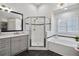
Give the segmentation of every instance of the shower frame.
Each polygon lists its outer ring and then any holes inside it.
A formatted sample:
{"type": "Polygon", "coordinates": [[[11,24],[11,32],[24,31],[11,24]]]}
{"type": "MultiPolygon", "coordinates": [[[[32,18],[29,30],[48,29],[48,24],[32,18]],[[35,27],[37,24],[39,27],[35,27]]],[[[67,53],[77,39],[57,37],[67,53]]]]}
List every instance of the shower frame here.
{"type": "Polygon", "coordinates": [[[44,23],[45,24],[32,24],[30,23],[31,24],[27,23],[24,24],[30,25],[29,33],[30,37],[28,38],[30,39],[29,42],[30,40],[29,46],[32,47],[46,47],[46,37],[47,39],[46,35],[47,37],[46,28],[46,24],[50,24],[50,31],[51,29],[51,19],[50,19],[50,23],[45,23],[46,22],[46,18],[48,18],[49,19],[48,17],[42,16],[30,16],[24,19],[26,19],[30,18],[30,20],[31,22],[31,19],[36,18],[44,18],[44,23]],[[31,32],[32,26],[33,25],[37,26],[35,25],[39,26],[37,25],[44,25],[44,46],[32,46],[32,44],[31,39],[32,41],[31,36],[32,30],[31,32]]]}

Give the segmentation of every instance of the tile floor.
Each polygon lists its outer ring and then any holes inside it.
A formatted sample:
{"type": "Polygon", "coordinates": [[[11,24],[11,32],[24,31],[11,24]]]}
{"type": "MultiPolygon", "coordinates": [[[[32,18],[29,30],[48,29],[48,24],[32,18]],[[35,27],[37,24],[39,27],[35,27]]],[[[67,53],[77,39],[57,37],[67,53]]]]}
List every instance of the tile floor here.
{"type": "Polygon", "coordinates": [[[27,50],[29,51],[25,51],[21,53],[16,55],[17,56],[61,56],[61,55],[51,51],[47,50],[27,50]]]}

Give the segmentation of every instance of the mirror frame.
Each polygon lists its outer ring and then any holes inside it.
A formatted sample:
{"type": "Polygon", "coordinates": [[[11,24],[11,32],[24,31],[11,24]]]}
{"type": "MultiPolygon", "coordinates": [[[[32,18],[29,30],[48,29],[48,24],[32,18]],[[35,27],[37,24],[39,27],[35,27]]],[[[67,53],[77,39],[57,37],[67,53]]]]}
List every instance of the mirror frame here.
{"type": "Polygon", "coordinates": [[[22,18],[21,21],[22,19],[21,24],[22,22],[21,26],[21,30],[13,30],[1,31],[2,32],[14,32],[19,31],[23,31],[23,14],[18,12],[12,11],[11,12],[11,13],[19,15],[21,15],[22,18]]]}

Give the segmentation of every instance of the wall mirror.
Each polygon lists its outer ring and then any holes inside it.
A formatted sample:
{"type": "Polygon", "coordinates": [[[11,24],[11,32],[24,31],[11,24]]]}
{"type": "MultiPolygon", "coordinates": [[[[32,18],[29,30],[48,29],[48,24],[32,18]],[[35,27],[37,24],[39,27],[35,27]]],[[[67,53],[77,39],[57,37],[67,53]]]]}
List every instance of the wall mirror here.
{"type": "Polygon", "coordinates": [[[0,11],[0,28],[1,32],[8,32],[19,31],[23,31],[23,14],[16,12],[12,11],[9,13],[0,11]]]}

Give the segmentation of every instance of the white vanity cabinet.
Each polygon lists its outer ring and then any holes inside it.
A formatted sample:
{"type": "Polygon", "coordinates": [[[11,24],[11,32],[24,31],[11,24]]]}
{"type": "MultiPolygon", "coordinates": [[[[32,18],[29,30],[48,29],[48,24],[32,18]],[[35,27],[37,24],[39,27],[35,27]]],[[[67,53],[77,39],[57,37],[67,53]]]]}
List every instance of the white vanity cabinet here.
{"type": "Polygon", "coordinates": [[[13,37],[11,39],[11,55],[14,55],[19,53],[27,49],[27,35],[21,35],[23,36],[19,36],[13,37]]]}
{"type": "Polygon", "coordinates": [[[0,36],[0,56],[6,56],[15,55],[22,52],[23,51],[27,50],[28,46],[28,35],[24,34],[20,34],[16,35],[8,35],[0,36]]]}
{"type": "Polygon", "coordinates": [[[0,38],[0,56],[9,56],[10,54],[10,38],[0,38]]]}

